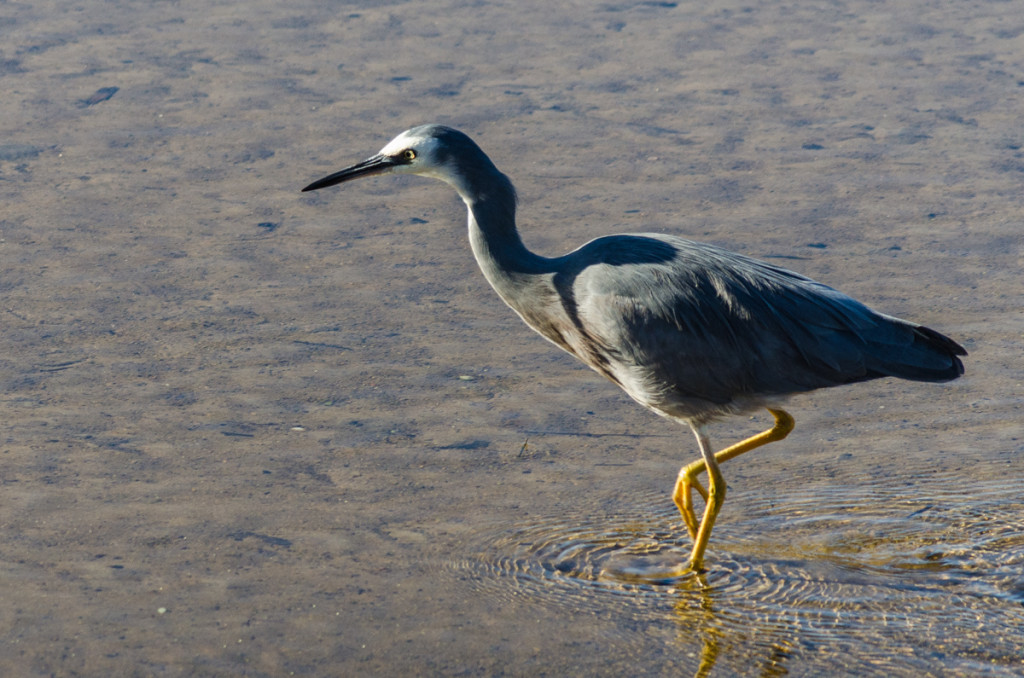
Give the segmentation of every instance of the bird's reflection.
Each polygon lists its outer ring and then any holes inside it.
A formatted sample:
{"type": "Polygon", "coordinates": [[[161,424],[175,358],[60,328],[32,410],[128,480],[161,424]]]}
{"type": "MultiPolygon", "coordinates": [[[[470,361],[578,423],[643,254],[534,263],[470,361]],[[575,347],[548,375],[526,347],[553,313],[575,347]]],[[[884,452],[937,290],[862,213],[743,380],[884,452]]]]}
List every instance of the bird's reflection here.
{"type": "Polygon", "coordinates": [[[692,647],[696,639],[701,643],[699,661],[694,678],[705,678],[709,676],[722,654],[732,647],[743,647],[746,654],[752,646],[765,646],[765,656],[761,660],[758,675],[767,678],[789,674],[785,664],[791,658],[796,639],[786,635],[795,633],[795,629],[769,628],[762,626],[750,626],[745,628],[726,622],[716,610],[717,599],[725,594],[717,591],[704,573],[691,573],[690,576],[680,578],[674,585],[676,597],[674,611],[678,618],[680,645],[685,648],[692,647]],[[768,641],[748,642],[751,635],[776,636],[768,641]]]}

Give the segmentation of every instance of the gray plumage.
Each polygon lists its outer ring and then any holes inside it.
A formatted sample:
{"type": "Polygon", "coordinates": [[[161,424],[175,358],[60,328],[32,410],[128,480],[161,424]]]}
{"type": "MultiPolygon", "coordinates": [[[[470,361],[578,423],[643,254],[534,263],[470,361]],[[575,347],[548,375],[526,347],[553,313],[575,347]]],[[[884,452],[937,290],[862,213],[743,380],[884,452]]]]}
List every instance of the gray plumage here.
{"type": "MultiPolygon", "coordinates": [[[[595,240],[563,258],[552,260],[557,301],[543,312],[549,317],[564,314],[580,333],[587,333],[600,357],[586,361],[600,371],[605,364],[623,364],[636,371],[665,399],[686,401],[681,410],[668,410],[675,416],[702,420],[743,407],[745,402],[889,376],[925,381],[946,381],[964,372],[958,356],[964,349],[931,329],[878,313],[838,291],[786,270],[709,245],[665,235],[613,235],[595,240]]],[[[669,409],[663,399],[656,404],[669,409]]]]}
{"type": "MultiPolygon", "coordinates": [[[[302,190],[315,190],[361,176],[385,173],[416,173],[442,180],[453,186],[468,206],[470,243],[482,272],[499,295],[529,326],[623,388],[635,400],[658,413],[691,425],[700,443],[704,464],[690,464],[690,476],[716,464],[702,427],[719,416],[764,407],[774,408],[792,394],[889,376],[919,381],[946,382],[963,374],[963,347],[932,329],[876,312],[850,297],[799,274],[707,244],[661,234],[614,235],[598,238],[561,257],[549,258],[531,253],[523,244],[515,227],[516,193],[511,183],[467,135],[445,126],[425,125],[405,131],[368,160],[319,180],[302,190]]],[[[690,565],[699,568],[704,548],[696,549],[690,565]]],[[[681,480],[687,493],[695,480],[681,480]]],[[[696,539],[681,500],[676,499],[696,539]]],[[[713,481],[711,493],[725,494],[713,481]]]]}

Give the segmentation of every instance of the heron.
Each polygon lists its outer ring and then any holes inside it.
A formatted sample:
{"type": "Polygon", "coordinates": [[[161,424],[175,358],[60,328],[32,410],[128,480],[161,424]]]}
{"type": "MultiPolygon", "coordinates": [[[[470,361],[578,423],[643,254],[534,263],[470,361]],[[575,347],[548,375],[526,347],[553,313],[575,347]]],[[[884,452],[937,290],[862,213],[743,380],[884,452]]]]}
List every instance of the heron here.
{"type": "Polygon", "coordinates": [[[454,188],[468,209],[469,242],[480,270],[501,299],[535,331],[611,381],[643,407],[690,427],[696,438],[701,457],[681,468],[671,494],[693,543],[685,571],[703,572],[705,551],[728,489],[719,465],[756,448],[784,439],[794,428],[794,418],[782,407],[793,394],[886,377],[926,382],[946,382],[962,376],[965,349],[954,340],[922,325],[877,312],[851,297],[800,274],[712,245],[658,233],[622,234],[599,237],[562,256],[546,258],[527,249],[516,226],[517,193],[511,181],[465,132],[432,123],[404,131],[367,159],[311,183],[301,190],[313,191],[363,177],[390,174],[413,174],[441,180],[454,188]],[[769,429],[716,452],[707,433],[708,425],[724,417],[767,409],[775,421],[769,429]],[[698,520],[694,494],[700,494],[705,508],[698,520]],[[698,479],[706,471],[707,489],[698,479]]]}

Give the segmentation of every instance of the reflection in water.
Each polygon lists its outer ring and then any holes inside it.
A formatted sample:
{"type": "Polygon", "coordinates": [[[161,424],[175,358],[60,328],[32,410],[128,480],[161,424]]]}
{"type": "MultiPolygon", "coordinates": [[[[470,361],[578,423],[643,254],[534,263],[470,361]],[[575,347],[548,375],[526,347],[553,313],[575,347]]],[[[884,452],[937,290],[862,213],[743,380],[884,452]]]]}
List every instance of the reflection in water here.
{"type": "MultiPolygon", "coordinates": [[[[545,605],[570,606],[573,610],[614,611],[627,637],[648,625],[676,624],[679,656],[692,656],[695,675],[702,676],[724,663],[726,672],[764,676],[831,671],[847,674],[910,673],[940,666],[954,673],[977,675],[1016,675],[1024,669],[1020,649],[1024,644],[1024,501],[1013,482],[961,489],[956,483],[937,481],[912,488],[850,487],[776,497],[771,507],[745,497],[748,518],[723,525],[722,539],[706,574],[680,573],[690,548],[673,512],[664,511],[647,522],[627,522],[613,516],[599,516],[582,525],[566,525],[559,519],[537,521],[490,537],[477,559],[457,566],[477,572],[476,583],[495,595],[528,596],[545,605]]],[[[652,494],[649,504],[659,505],[662,496],[652,494]]],[[[646,507],[633,513],[649,516],[646,507]]]]}
{"type": "Polygon", "coordinates": [[[787,660],[791,657],[794,644],[795,629],[782,627],[772,629],[770,625],[752,626],[745,630],[738,626],[732,629],[723,626],[722,620],[727,618],[716,611],[716,598],[721,597],[707,582],[706,575],[698,574],[679,581],[675,586],[676,600],[674,610],[679,622],[681,647],[699,640],[701,644],[700,658],[694,674],[699,678],[710,676],[721,651],[741,646],[756,650],[748,654],[747,661],[749,665],[756,668],[756,675],[768,677],[786,675],[788,671],[785,666],[787,660]],[[748,637],[748,632],[762,638],[748,637]]]}

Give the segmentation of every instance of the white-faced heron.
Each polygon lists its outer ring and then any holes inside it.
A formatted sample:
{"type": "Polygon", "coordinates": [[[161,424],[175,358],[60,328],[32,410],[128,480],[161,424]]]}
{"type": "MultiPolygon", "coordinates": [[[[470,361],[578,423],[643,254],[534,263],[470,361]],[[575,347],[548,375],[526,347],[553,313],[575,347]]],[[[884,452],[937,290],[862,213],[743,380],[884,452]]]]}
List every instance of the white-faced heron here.
{"type": "Polygon", "coordinates": [[[659,414],[689,425],[697,438],[702,458],[680,469],[673,496],[694,543],[688,567],[699,572],[714,523],[725,497],[726,485],[718,464],[768,443],[786,438],[795,420],[779,406],[792,394],[884,377],[933,382],[954,380],[965,371],[959,357],[967,353],[956,341],[926,327],[874,311],[852,298],[801,275],[718,247],[661,234],[622,234],[598,238],[561,257],[547,258],[529,251],[520,240],[515,221],[517,195],[511,182],[467,135],[455,129],[426,124],[401,133],[374,156],[304,187],[307,192],[365,176],[394,173],[420,174],[451,184],[467,206],[470,243],[478,265],[495,291],[531,328],[618,385],[635,401],[659,414]],[[771,429],[715,453],[704,429],[715,419],[764,407],[776,418],[771,429]],[[701,521],[696,518],[692,491],[700,493],[706,504],[701,521]],[[707,491],[696,478],[706,468],[710,480],[707,491]]]}

